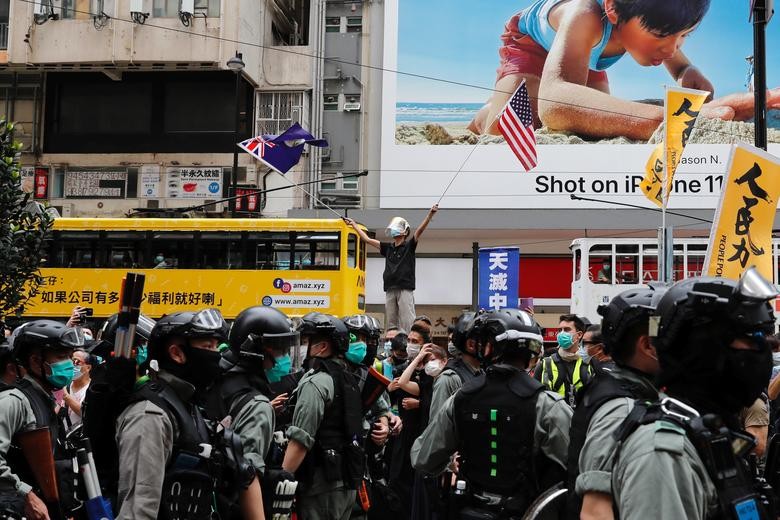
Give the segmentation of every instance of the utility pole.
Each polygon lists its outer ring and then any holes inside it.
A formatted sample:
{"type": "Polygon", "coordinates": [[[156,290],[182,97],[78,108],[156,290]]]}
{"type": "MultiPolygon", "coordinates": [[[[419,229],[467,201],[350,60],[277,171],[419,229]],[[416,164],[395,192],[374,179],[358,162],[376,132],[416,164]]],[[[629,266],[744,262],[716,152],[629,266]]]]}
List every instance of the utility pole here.
{"type": "Polygon", "coordinates": [[[754,64],[754,91],[755,147],[767,150],[767,127],[766,86],[766,27],[773,14],[773,0],[751,0],[751,7],[750,18],[753,24],[754,64]]]}

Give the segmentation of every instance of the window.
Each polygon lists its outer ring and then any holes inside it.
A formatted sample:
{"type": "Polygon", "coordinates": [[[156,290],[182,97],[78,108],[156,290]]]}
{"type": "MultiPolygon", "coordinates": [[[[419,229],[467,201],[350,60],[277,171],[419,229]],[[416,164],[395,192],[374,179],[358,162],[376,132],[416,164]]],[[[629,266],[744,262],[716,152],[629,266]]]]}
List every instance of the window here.
{"type": "Polygon", "coordinates": [[[352,268],[356,267],[357,259],[357,237],[353,234],[349,234],[348,239],[348,244],[347,257],[348,267],[352,268]]]}
{"type": "Polygon", "coordinates": [[[220,17],[220,0],[195,0],[194,4],[196,12],[204,13],[209,17],[220,17]]]}
{"type": "Polygon", "coordinates": [[[580,280],[581,272],[581,258],[582,254],[581,250],[578,245],[574,251],[573,261],[574,263],[573,268],[574,272],[573,276],[573,280],[576,281],[580,280]]]}
{"type": "Polygon", "coordinates": [[[190,268],[197,267],[197,259],[193,258],[192,254],[194,235],[193,233],[178,232],[154,232],[152,236],[151,249],[151,260],[145,267],[159,269],[182,268],[190,268]]]}
{"type": "Polygon", "coordinates": [[[658,264],[658,248],[656,244],[650,245],[647,244],[642,246],[642,282],[645,283],[652,281],[656,281],[659,279],[658,264]]]}
{"type": "Polygon", "coordinates": [[[97,248],[99,232],[54,232],[46,264],[49,267],[87,268],[96,267],[97,248]]]}
{"type": "Polygon", "coordinates": [[[317,233],[298,232],[284,233],[261,232],[248,234],[247,251],[249,262],[245,264],[247,268],[252,268],[264,270],[289,270],[293,269],[318,270],[338,270],[340,263],[340,249],[339,244],[340,236],[339,232],[317,233]]]}
{"type": "Polygon", "coordinates": [[[329,173],[323,173],[321,177],[322,181],[320,185],[320,190],[324,191],[333,190],[348,190],[357,191],[359,188],[359,177],[355,177],[341,178],[343,172],[329,173]]]}
{"type": "Polygon", "coordinates": [[[589,256],[589,271],[588,275],[591,281],[595,283],[614,283],[614,271],[612,263],[612,244],[596,244],[590,247],[589,256]]]}
{"type": "Polygon", "coordinates": [[[336,33],[340,32],[341,18],[339,17],[326,17],[325,26],[327,33],[336,33]]]}
{"type": "Polygon", "coordinates": [[[144,267],[149,261],[146,254],[145,232],[115,232],[102,232],[100,240],[97,267],[120,268],[135,268],[144,267]]]}
{"type": "Polygon", "coordinates": [[[706,254],[707,244],[688,244],[687,249],[688,249],[687,260],[687,277],[694,277],[701,276],[704,266],[704,259],[706,254]]]}
{"type": "Polygon", "coordinates": [[[242,245],[240,233],[204,233],[201,234],[197,247],[197,257],[196,264],[198,268],[209,269],[242,269],[242,245]]]}
{"type": "Polygon", "coordinates": [[[339,98],[337,94],[325,94],[323,101],[323,109],[327,111],[335,111],[339,109],[339,98]]]}
{"type": "Polygon", "coordinates": [[[346,32],[351,33],[358,33],[362,32],[362,17],[358,16],[352,17],[347,17],[346,22],[346,32]]]}
{"type": "Polygon", "coordinates": [[[324,234],[300,234],[295,237],[295,269],[308,269],[323,270],[338,269],[339,265],[339,233],[334,233],[324,234]]]}
{"type": "Polygon", "coordinates": [[[278,135],[290,127],[296,121],[306,128],[308,122],[304,120],[305,108],[305,97],[303,92],[257,92],[257,109],[256,134],[271,134],[278,135]]]}
{"type": "Polygon", "coordinates": [[[62,19],[69,19],[90,20],[92,12],[99,12],[103,10],[97,8],[97,4],[102,3],[98,1],[94,2],[90,0],[62,0],[61,7],[62,8],[61,15],[62,19]]]}
{"type": "Polygon", "coordinates": [[[310,0],[287,0],[283,2],[278,0],[269,3],[275,7],[269,10],[269,14],[271,19],[271,31],[273,38],[273,45],[281,46],[292,45],[296,46],[308,44],[310,0]]]}
{"type": "Polygon", "coordinates": [[[616,246],[616,264],[615,269],[616,281],[619,283],[628,283],[633,284],[638,283],[639,267],[639,246],[636,244],[620,244],[616,246]]]}

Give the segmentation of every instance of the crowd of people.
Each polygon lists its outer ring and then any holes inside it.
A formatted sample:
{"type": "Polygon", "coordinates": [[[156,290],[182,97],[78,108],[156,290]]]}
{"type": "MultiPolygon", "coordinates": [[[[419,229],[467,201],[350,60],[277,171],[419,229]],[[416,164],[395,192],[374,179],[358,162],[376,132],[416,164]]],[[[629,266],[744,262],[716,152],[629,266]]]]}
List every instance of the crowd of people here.
{"type": "Polygon", "coordinates": [[[368,315],[338,317],[315,312],[292,320],[275,308],[259,306],[246,309],[229,325],[215,308],[176,312],[154,321],[142,315],[135,326],[124,331],[116,315],[108,319],[93,341],[77,310],[67,323],[40,319],[24,323],[11,332],[0,352],[0,514],[7,518],[94,518],[86,505],[97,494],[111,503],[117,519],[297,518],[301,520],[412,519],[625,518],[776,518],[773,483],[778,455],[767,435],[771,423],[766,393],[773,402],[780,393],[780,368],[780,349],[771,302],[778,294],[772,285],[750,269],[740,282],[703,277],[623,292],[599,309],[601,325],[591,325],[577,315],[561,315],[556,347],[545,353],[541,328],[530,311],[507,309],[464,313],[452,328],[448,349],[431,343],[431,322],[421,315],[406,330],[395,327],[383,331],[380,322],[368,315]],[[93,458],[100,486],[89,486],[77,473],[86,449],[93,458]],[[118,356],[115,347],[128,332],[132,334],[132,356],[118,356]],[[56,482],[54,494],[44,477],[47,470],[56,482]]]}

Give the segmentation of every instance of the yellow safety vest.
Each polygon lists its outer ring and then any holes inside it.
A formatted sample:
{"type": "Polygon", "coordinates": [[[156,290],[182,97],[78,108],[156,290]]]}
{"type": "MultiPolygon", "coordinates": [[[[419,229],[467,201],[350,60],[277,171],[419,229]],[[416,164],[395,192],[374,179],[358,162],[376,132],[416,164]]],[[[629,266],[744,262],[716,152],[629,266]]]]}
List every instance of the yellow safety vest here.
{"type": "MultiPolygon", "coordinates": [[[[542,383],[551,390],[566,398],[569,388],[567,387],[566,374],[560,374],[558,364],[554,358],[558,354],[554,354],[542,360],[542,383]]],[[[574,368],[570,385],[573,390],[572,395],[578,391],[585,383],[589,379],[591,372],[590,364],[584,364],[582,358],[578,358],[574,368]]]]}

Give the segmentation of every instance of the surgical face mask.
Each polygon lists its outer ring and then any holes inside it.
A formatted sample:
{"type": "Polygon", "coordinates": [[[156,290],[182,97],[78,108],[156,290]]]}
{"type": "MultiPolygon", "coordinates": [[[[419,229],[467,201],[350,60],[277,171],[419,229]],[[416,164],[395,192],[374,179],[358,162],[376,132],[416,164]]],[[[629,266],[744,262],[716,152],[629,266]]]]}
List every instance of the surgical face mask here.
{"type": "Polygon", "coordinates": [[[608,263],[604,263],[603,265],[603,269],[605,270],[609,270],[611,267],[612,266],[608,263]]]}
{"type": "Polygon", "coordinates": [[[587,350],[585,346],[581,344],[579,347],[578,352],[579,356],[586,362],[590,362],[592,357],[587,352],[587,350]]]}
{"type": "Polygon", "coordinates": [[[48,364],[51,374],[47,374],[46,378],[53,388],[58,389],[63,388],[71,383],[74,377],[74,365],[71,359],[60,361],[52,364],[48,364]]]}
{"type": "Polygon", "coordinates": [[[73,380],[75,380],[79,378],[83,375],[81,366],[75,366],[74,364],[73,376],[73,380]]]}
{"type": "Polygon", "coordinates": [[[138,346],[136,350],[136,362],[139,366],[143,364],[148,358],[148,348],[146,344],[138,346]]]}
{"type": "Polygon", "coordinates": [[[573,345],[573,334],[569,332],[562,331],[557,333],[556,339],[559,346],[565,350],[569,348],[573,345]]]}
{"type": "Polygon", "coordinates": [[[366,356],[367,348],[366,343],[362,341],[358,341],[349,344],[348,350],[345,355],[347,360],[354,364],[360,364],[366,356]]]}
{"type": "Polygon", "coordinates": [[[441,361],[437,360],[429,360],[425,365],[424,370],[426,374],[432,377],[436,377],[442,370],[442,366],[441,361]]]}
{"type": "Polygon", "coordinates": [[[164,261],[164,257],[159,255],[155,257],[154,262],[157,264],[161,263],[164,261]]]}
{"type": "Polygon", "coordinates": [[[392,342],[390,341],[386,341],[383,346],[384,356],[386,358],[390,357],[392,353],[392,342]]]}
{"type": "Polygon", "coordinates": [[[393,239],[394,238],[401,236],[403,232],[400,230],[396,228],[390,228],[390,235],[393,239]]]}
{"type": "Polygon", "coordinates": [[[772,355],[773,361],[773,365],[777,366],[780,365],[780,352],[774,352],[772,355]]]}
{"type": "Polygon", "coordinates": [[[457,348],[451,340],[448,344],[447,349],[449,354],[453,357],[457,355],[457,348]]]}
{"type": "Polygon", "coordinates": [[[419,353],[421,349],[422,348],[418,345],[412,343],[408,343],[407,345],[407,349],[406,350],[409,358],[412,359],[416,357],[419,353]]]}
{"type": "Polygon", "coordinates": [[[282,378],[290,373],[292,365],[290,355],[286,354],[274,358],[274,366],[265,370],[267,378],[270,383],[278,383],[282,378]]]}

